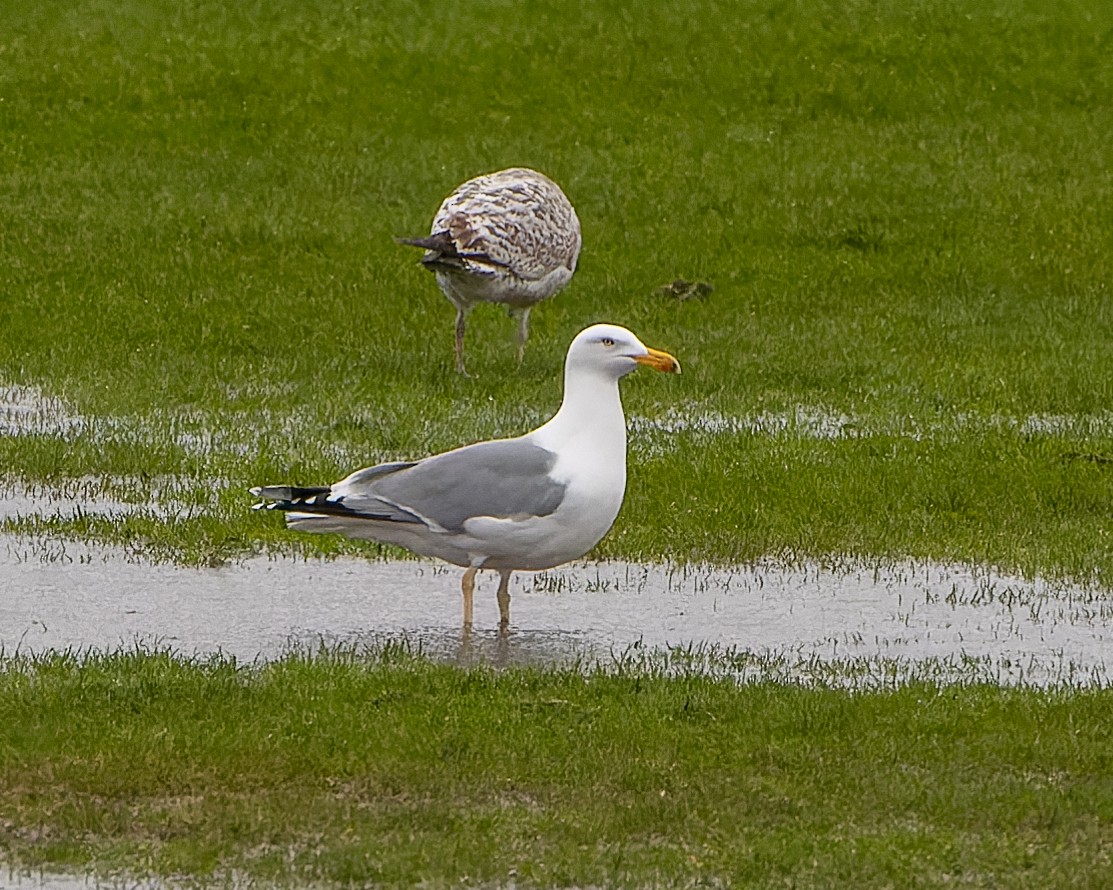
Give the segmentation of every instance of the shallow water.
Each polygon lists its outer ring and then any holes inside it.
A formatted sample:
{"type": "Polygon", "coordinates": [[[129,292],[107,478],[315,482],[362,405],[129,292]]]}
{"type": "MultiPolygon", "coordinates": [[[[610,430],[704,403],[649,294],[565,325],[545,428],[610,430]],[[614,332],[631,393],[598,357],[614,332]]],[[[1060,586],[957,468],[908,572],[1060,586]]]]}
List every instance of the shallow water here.
{"type": "Polygon", "coordinates": [[[1113,412],[1105,411],[1093,414],[1056,414],[1002,415],[960,414],[927,422],[922,418],[861,415],[822,405],[799,405],[790,410],[730,415],[679,406],[652,418],[630,416],[629,425],[633,434],[631,446],[638,447],[638,434],[665,433],[671,435],[690,432],[711,435],[756,435],[775,438],[830,440],[867,437],[875,435],[908,437],[916,440],[961,433],[1012,432],[1025,437],[1036,436],[1079,438],[1107,437],[1113,433],[1113,412]]]}
{"type": "Polygon", "coordinates": [[[782,673],[825,671],[828,666],[894,662],[909,676],[926,664],[944,679],[984,679],[1006,683],[1108,683],[1113,665],[1113,598],[1105,591],[1022,580],[964,566],[900,563],[874,567],[760,564],[730,569],[645,565],[611,562],[574,564],[541,574],[518,573],[512,583],[511,633],[499,635],[494,574],[481,572],[475,602],[475,631],[461,633],[460,569],[427,562],[257,557],[221,568],[187,568],[131,557],[118,550],[30,538],[0,537],[0,645],[5,653],[163,644],[190,655],[220,652],[248,661],[276,657],[292,648],[339,644],[374,645],[399,639],[435,658],[471,662],[558,664],[607,661],[635,647],[640,652],[691,647],[742,652],[777,662],[782,673]]]}
{"type": "Polygon", "coordinates": [[[0,483],[0,520],[36,517],[42,519],[58,518],[67,519],[80,515],[115,517],[144,514],[164,519],[189,516],[191,510],[176,493],[176,483],[172,477],[149,478],[140,485],[129,479],[117,479],[123,486],[142,493],[143,503],[135,503],[106,495],[103,491],[105,480],[98,477],[84,477],[68,480],[60,485],[27,485],[20,483],[0,483]]]}
{"type": "MultiPolygon", "coordinates": [[[[260,882],[236,874],[213,877],[201,880],[188,876],[174,878],[118,876],[104,876],[50,873],[13,869],[4,870],[4,866],[0,863],[0,886],[6,890],[178,890],[197,890],[201,888],[212,888],[216,890],[246,890],[253,887],[286,886],[260,882]]],[[[315,888],[317,884],[300,883],[292,886],[303,888],[315,888]]]]}
{"type": "Polygon", "coordinates": [[[63,436],[78,431],[85,425],[85,421],[58,398],[48,395],[35,386],[25,386],[16,384],[0,383],[0,435],[13,436],[29,434],[63,436]]]}
{"type": "Polygon", "coordinates": [[[5,874],[0,871],[0,885],[7,890],[161,890],[172,885],[155,878],[98,878],[94,876],[55,874],[32,872],[9,871],[5,874]]]}

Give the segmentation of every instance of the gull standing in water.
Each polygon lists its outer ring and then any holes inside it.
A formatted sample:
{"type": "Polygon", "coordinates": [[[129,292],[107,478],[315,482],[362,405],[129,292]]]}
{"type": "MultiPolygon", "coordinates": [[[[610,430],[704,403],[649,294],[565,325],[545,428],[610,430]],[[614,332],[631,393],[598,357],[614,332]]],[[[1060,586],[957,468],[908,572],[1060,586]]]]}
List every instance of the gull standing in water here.
{"type": "Polygon", "coordinates": [[[626,429],[618,381],[641,365],[665,372],[680,372],[679,362],[670,354],[646,347],[633,333],[622,327],[600,323],[582,331],[572,340],[565,362],[563,404],[546,424],[517,438],[484,441],[412,462],[390,462],[360,470],[330,486],[304,488],[280,486],[253,488],[251,493],[266,500],[254,508],[284,511],[289,528],[314,532],[330,532],[397,545],[466,568],[462,580],[464,627],[471,628],[475,577],[480,568],[496,570],[501,577],[497,595],[501,629],[509,626],[509,581],[513,570],[545,570],[581,557],[594,547],[612,526],[623,501],[626,482],[626,429]]]}
{"type": "Polygon", "coordinates": [[[455,349],[457,371],[466,375],[463,352],[467,313],[479,302],[503,303],[517,320],[517,355],[521,362],[529,329],[529,314],[533,305],[556,294],[569,282],[575,270],[581,246],[580,224],[574,209],[559,186],[542,173],[526,168],[511,168],[470,179],[445,198],[434,219],[429,237],[398,240],[426,250],[421,262],[434,273],[442,292],[456,306],[455,349]]]}

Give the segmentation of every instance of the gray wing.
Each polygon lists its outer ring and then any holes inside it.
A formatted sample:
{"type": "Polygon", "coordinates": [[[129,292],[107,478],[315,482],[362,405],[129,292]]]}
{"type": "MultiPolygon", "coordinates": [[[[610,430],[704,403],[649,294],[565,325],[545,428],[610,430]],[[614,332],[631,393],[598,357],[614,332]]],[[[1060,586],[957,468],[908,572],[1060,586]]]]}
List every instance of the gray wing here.
{"type": "Polygon", "coordinates": [[[550,515],[564,499],[566,486],[548,475],[557,460],[553,453],[534,444],[519,439],[479,443],[429,458],[399,469],[362,479],[359,472],[333,488],[333,497],[342,495],[348,508],[358,510],[363,499],[381,505],[385,500],[406,512],[424,517],[453,532],[460,531],[467,520],[474,517],[519,518],[550,515]]]}

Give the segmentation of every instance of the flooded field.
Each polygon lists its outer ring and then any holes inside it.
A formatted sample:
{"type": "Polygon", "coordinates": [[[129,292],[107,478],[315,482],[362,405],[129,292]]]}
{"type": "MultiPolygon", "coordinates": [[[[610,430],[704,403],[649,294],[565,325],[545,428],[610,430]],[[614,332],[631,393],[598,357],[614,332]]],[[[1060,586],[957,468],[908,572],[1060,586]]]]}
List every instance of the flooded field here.
{"type": "Polygon", "coordinates": [[[514,578],[511,632],[497,633],[496,576],[480,573],[474,631],[461,631],[460,569],[421,561],[322,560],[259,556],[220,568],[183,568],[77,543],[10,537],[0,540],[0,643],[5,653],[147,645],[167,646],[186,654],[224,653],[246,661],[276,657],[296,646],[371,645],[402,641],[434,658],[500,664],[604,663],[630,651],[684,651],[695,659],[717,653],[743,673],[769,672],[788,677],[844,670],[888,677],[931,676],[944,680],[979,679],[1005,683],[1107,683],[1111,674],[1113,601],[1108,592],[1009,577],[970,567],[912,563],[786,567],[773,563],[730,568],[585,562],[514,578]]]}
{"type": "MultiPolygon", "coordinates": [[[[249,661],[276,657],[295,648],[402,643],[437,659],[502,664],[593,664],[661,652],[702,669],[792,679],[818,676],[884,682],[920,677],[949,681],[1084,685],[1110,682],[1113,592],[1006,576],[981,567],[902,562],[785,565],[771,562],[729,568],[586,562],[514,578],[511,633],[498,634],[494,577],[480,576],[474,631],[461,631],[460,570],[431,562],[258,557],[220,568],[188,568],[157,562],[123,551],[61,540],[0,535],[0,645],[5,653],[164,645],[186,654],[221,652],[249,661]]],[[[162,518],[189,514],[172,477],[116,486],[143,503],[107,497],[103,479],[90,477],[58,487],[9,484],[0,489],[0,519],[95,514],[112,518],[146,511],[162,518]]],[[[654,423],[631,418],[651,450],[653,435],[691,428],[717,433],[836,438],[861,434],[865,421],[821,409],[801,409],[794,414],[728,418],[676,413],[654,423]]],[[[87,419],[31,387],[0,387],[0,435],[66,434],[87,426],[87,419]]],[[[1107,431],[1112,414],[1080,418],[1034,417],[991,421],[1029,431],[1107,431]]],[[[888,430],[917,439],[922,430],[888,430]]]]}

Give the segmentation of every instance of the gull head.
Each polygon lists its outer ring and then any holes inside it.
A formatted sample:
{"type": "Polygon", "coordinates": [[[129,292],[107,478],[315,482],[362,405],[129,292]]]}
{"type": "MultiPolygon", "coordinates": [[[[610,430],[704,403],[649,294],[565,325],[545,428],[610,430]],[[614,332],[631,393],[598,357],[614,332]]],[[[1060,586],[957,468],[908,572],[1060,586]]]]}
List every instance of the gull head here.
{"type": "Polygon", "coordinates": [[[624,327],[608,324],[596,324],[580,332],[571,343],[567,354],[566,367],[569,371],[575,370],[611,378],[617,380],[642,365],[664,372],[680,373],[680,365],[677,359],[668,353],[647,347],[630,331],[624,327]]]}

